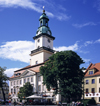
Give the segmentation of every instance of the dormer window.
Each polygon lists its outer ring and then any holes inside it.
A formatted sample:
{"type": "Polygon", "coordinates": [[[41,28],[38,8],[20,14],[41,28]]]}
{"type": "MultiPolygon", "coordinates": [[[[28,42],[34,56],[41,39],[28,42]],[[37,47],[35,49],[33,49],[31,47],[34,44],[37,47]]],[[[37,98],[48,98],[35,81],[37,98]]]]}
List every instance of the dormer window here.
{"type": "Polygon", "coordinates": [[[93,71],[89,71],[89,75],[92,75],[93,73],[93,71]]]}

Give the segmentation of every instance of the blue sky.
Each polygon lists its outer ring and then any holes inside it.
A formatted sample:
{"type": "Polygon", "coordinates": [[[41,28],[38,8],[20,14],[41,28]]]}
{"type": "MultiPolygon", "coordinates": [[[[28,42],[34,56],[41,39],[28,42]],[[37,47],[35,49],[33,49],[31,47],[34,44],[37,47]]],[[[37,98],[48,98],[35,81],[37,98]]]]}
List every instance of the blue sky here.
{"type": "Polygon", "coordinates": [[[29,65],[30,54],[31,50],[34,50],[34,42],[33,38],[36,34],[36,32],[39,26],[39,18],[42,13],[42,7],[45,6],[46,13],[50,20],[49,22],[49,26],[52,32],[52,35],[56,38],[54,41],[54,49],[58,51],[71,50],[75,51],[84,61],[86,63],[80,66],[82,67],[82,66],[87,68],[90,63],[90,62],[95,63],[96,63],[100,62],[100,0],[0,0],[0,66],[2,67],[6,66],[8,68],[7,69],[6,73],[9,77],[13,75],[13,71],[15,71],[15,70],[26,66],[29,65]]]}

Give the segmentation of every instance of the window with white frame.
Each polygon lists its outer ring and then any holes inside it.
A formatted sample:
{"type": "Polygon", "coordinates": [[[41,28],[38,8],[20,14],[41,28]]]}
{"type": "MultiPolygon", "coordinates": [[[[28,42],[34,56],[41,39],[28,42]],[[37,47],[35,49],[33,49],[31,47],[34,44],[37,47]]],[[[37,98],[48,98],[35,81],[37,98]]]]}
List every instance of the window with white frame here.
{"type": "Polygon", "coordinates": [[[12,87],[12,83],[11,81],[11,85],[12,87]]]}
{"type": "Polygon", "coordinates": [[[22,80],[20,80],[20,84],[22,84],[22,80]]]}
{"type": "Polygon", "coordinates": [[[26,79],[24,79],[24,83],[26,83],[26,79]]]}
{"type": "Polygon", "coordinates": [[[38,85],[38,91],[41,91],[41,85],[38,85]]]}
{"type": "Polygon", "coordinates": [[[31,82],[33,82],[33,77],[31,77],[31,82]]]}
{"type": "Polygon", "coordinates": [[[11,89],[11,93],[13,93],[13,89],[11,89]]]}
{"type": "Polygon", "coordinates": [[[17,84],[18,86],[18,82],[19,82],[17,79],[17,84]]]}
{"type": "Polygon", "coordinates": [[[14,84],[15,86],[15,82],[14,80],[14,84]]]}
{"type": "Polygon", "coordinates": [[[27,78],[27,82],[29,82],[29,78],[27,78]]]}
{"type": "Polygon", "coordinates": [[[41,81],[41,76],[38,76],[38,81],[41,81]]]}

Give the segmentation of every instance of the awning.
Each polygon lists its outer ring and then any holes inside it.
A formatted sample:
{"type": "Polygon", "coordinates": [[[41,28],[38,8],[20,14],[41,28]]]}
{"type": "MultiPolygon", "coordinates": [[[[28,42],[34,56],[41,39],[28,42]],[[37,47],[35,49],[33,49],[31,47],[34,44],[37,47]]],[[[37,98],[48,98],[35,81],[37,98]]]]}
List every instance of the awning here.
{"type": "Polygon", "coordinates": [[[12,97],[13,99],[17,99],[19,97],[12,97]]]}
{"type": "Polygon", "coordinates": [[[33,98],[38,99],[42,99],[42,96],[31,95],[31,96],[25,98],[33,98]]]}
{"type": "Polygon", "coordinates": [[[43,99],[53,99],[55,97],[43,97],[43,99]]]}
{"type": "Polygon", "coordinates": [[[55,97],[44,97],[35,95],[31,95],[31,96],[25,98],[29,98],[42,99],[53,99],[55,97]]]}

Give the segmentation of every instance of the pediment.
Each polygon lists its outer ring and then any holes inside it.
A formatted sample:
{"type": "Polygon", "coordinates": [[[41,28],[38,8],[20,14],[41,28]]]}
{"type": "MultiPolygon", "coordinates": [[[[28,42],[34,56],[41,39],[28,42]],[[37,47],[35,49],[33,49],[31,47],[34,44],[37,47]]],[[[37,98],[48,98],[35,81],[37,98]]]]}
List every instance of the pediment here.
{"type": "Polygon", "coordinates": [[[29,70],[25,70],[27,71],[23,72],[21,76],[30,76],[35,74],[37,73],[29,70]]]}

